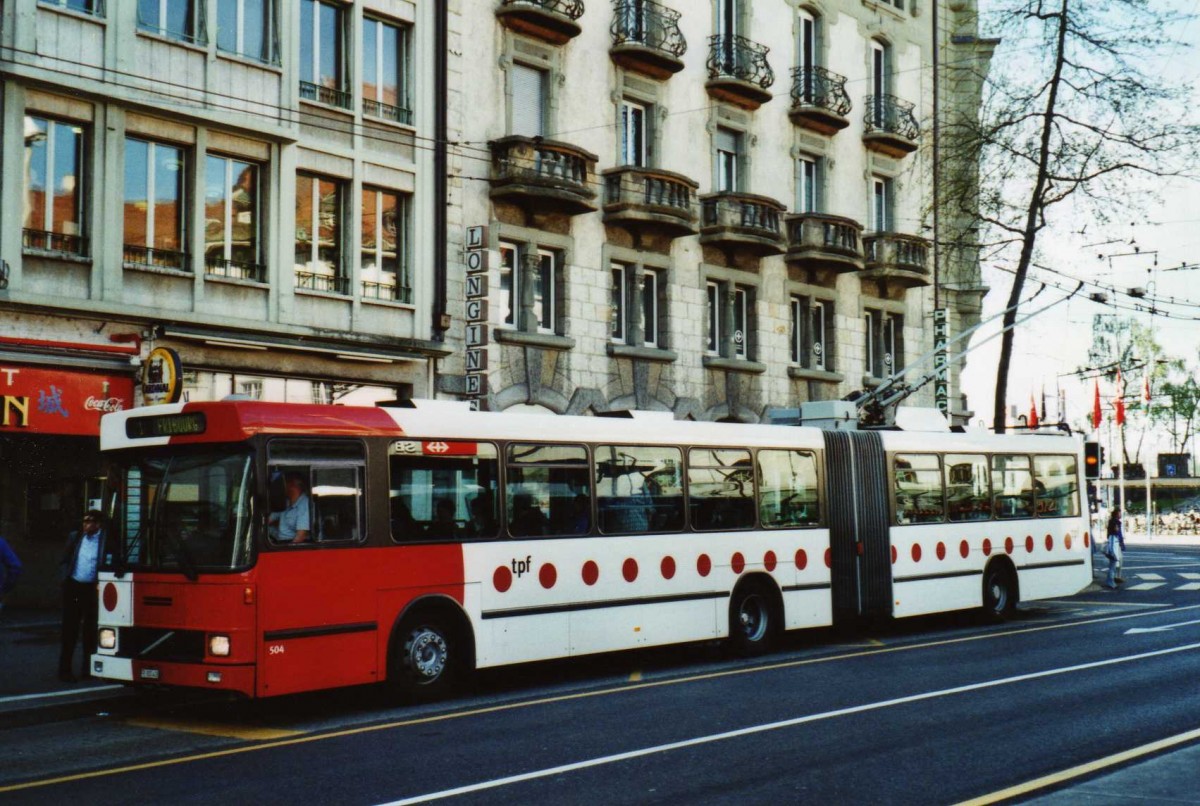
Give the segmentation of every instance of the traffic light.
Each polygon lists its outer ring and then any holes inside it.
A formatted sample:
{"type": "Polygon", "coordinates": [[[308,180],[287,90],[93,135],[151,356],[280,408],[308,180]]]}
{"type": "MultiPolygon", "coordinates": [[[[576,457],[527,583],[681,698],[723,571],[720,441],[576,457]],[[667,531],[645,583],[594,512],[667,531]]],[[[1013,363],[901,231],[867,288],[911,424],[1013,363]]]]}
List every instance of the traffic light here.
{"type": "Polygon", "coordinates": [[[1096,441],[1086,441],[1084,454],[1085,478],[1092,479],[1100,478],[1103,458],[1100,444],[1096,441]]]}

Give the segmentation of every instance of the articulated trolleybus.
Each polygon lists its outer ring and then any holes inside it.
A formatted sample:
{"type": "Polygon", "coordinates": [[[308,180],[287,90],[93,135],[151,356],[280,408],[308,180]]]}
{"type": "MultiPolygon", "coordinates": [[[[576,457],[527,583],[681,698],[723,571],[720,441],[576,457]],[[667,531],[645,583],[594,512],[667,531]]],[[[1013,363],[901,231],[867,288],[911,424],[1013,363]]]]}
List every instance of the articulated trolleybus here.
{"type": "Polygon", "coordinates": [[[1022,601],[1073,594],[1092,581],[1089,535],[1081,507],[1080,442],[1068,436],[940,433],[682,422],[660,413],[635,413],[623,418],[471,413],[466,403],[416,401],[403,408],[365,408],[229,401],[160,406],[108,414],[100,438],[109,466],[108,534],[98,586],[100,621],[94,675],[131,683],[224,689],[256,697],[383,681],[415,697],[439,694],[476,668],[718,638],[745,655],[766,650],[781,632],[871,617],[896,617],[981,607],[1002,616],[1022,601]]]}

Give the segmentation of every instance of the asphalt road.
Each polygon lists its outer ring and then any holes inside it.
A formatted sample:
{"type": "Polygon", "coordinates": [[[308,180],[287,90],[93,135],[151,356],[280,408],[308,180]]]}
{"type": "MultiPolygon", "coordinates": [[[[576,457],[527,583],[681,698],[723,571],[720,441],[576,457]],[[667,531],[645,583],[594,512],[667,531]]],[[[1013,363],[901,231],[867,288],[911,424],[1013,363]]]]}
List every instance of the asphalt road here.
{"type": "Polygon", "coordinates": [[[1143,802],[1199,802],[1194,779],[1200,744],[1200,548],[1130,549],[1125,590],[1091,589],[1073,598],[1022,606],[1017,618],[1000,625],[966,614],[902,621],[849,635],[810,631],[790,636],[779,653],[753,661],[732,660],[712,644],[536,665],[480,674],[473,691],[438,706],[398,707],[370,688],[249,703],[174,694],[133,697],[0,719],[0,803],[142,802],[385,803],[450,798],[456,803],[950,803],[1012,799],[1058,804],[1136,799],[1143,802]]]}

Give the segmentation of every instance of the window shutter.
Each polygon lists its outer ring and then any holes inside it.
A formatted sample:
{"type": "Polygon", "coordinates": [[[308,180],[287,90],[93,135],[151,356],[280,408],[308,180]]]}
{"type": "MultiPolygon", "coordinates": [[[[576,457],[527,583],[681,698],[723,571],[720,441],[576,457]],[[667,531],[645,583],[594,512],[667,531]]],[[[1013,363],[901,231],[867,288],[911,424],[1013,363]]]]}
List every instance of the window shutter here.
{"type": "Polygon", "coordinates": [[[522,65],[514,64],[511,71],[512,91],[512,134],[534,137],[545,135],[545,72],[522,65]]]}

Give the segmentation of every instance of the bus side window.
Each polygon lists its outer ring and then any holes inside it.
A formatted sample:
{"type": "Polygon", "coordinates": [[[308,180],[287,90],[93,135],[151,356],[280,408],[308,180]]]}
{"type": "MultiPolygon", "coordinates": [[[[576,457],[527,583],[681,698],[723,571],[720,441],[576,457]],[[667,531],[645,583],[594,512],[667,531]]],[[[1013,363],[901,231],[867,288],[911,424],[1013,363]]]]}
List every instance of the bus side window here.
{"type": "Polygon", "coordinates": [[[894,459],[894,488],[896,503],[896,522],[900,524],[937,523],[944,521],[944,494],[939,455],[933,454],[897,454],[894,459]]]}
{"type": "Polygon", "coordinates": [[[764,528],[779,528],[815,526],[820,523],[820,508],[815,455],[807,451],[760,450],[757,455],[760,484],[759,495],[759,508],[761,523],[764,528]]]}
{"type": "Polygon", "coordinates": [[[531,537],[555,535],[580,535],[590,533],[592,515],[591,476],[586,448],[581,445],[525,444],[514,443],[507,447],[507,473],[505,493],[508,517],[508,531],[514,537],[531,537]]]}
{"type": "Polygon", "coordinates": [[[692,527],[699,531],[752,529],[755,522],[755,496],[754,473],[749,450],[693,448],[689,451],[688,466],[688,498],[692,527]]]}
{"type": "Polygon", "coordinates": [[[1076,463],[1076,457],[1071,455],[1034,456],[1035,484],[1037,499],[1037,513],[1039,517],[1071,517],[1078,516],[1080,512],[1076,463]]]}
{"type": "Polygon", "coordinates": [[[389,472],[389,508],[392,540],[396,542],[413,542],[425,540],[491,539],[497,536],[499,520],[497,511],[499,470],[498,451],[492,443],[406,440],[398,440],[390,445],[389,472]]]}
{"type": "Polygon", "coordinates": [[[274,542],[286,545],[358,541],[365,539],[365,453],[362,443],[356,440],[305,440],[275,439],[268,444],[269,537],[274,542]]]}
{"type": "Polygon", "coordinates": [[[1034,486],[1029,457],[1024,455],[999,455],[992,456],[992,478],[993,506],[995,517],[1001,519],[1019,519],[1032,517],[1034,506],[1033,498],[1034,486]]]}
{"type": "Polygon", "coordinates": [[[947,497],[948,518],[952,522],[990,520],[992,511],[988,458],[984,455],[949,454],[944,457],[945,486],[947,497]]]}
{"type": "Polygon", "coordinates": [[[595,482],[600,530],[606,534],[641,534],[650,532],[677,531],[683,527],[683,501],[680,471],[682,457],[679,448],[662,447],[602,445],[595,448],[595,482]]]}

